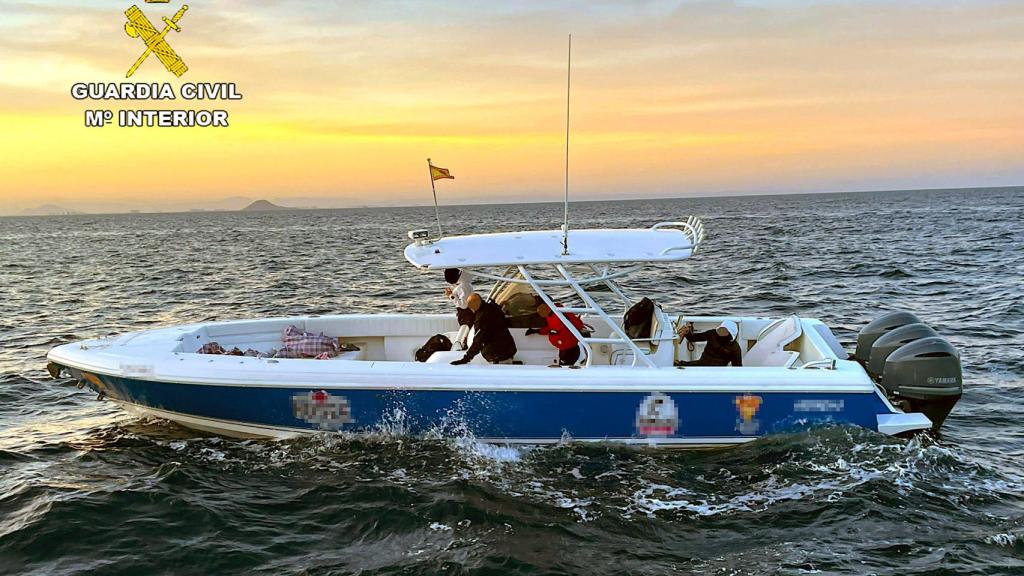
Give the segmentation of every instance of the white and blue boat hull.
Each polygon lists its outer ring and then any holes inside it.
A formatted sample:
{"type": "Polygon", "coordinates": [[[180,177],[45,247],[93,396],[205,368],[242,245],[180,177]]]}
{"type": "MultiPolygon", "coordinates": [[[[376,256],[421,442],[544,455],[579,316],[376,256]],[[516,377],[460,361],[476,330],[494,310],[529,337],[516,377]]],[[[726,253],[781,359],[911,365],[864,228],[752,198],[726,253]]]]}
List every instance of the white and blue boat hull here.
{"type": "Polygon", "coordinates": [[[339,384],[315,387],[259,385],[251,386],[178,383],[106,375],[72,369],[70,373],[102,397],[143,413],[179,422],[191,427],[236,436],[288,437],[305,433],[342,431],[360,433],[388,430],[416,436],[466,432],[483,441],[534,444],[555,443],[570,438],[576,441],[603,441],[696,447],[738,444],[767,435],[800,431],[827,424],[848,424],[890,434],[900,434],[931,427],[924,415],[899,413],[876,389],[863,392],[650,390],[646,391],[453,389],[369,388],[339,384]],[[668,410],[664,418],[646,418],[651,400],[658,400],[668,410]]]}
{"type": "Polygon", "coordinates": [[[503,328],[516,345],[511,364],[489,365],[480,355],[466,359],[462,344],[475,349],[480,327],[459,326],[455,314],[357,314],[212,322],[158,329],[58,346],[48,353],[52,375],[66,370],[101,396],[137,411],[217,433],[240,436],[284,437],[313,432],[398,432],[414,435],[455,433],[501,443],[555,443],[564,439],[687,446],[726,445],[827,424],[846,424],[895,435],[934,428],[926,410],[939,426],[962,392],[959,361],[953,346],[936,337],[905,343],[897,327],[904,325],[916,335],[934,333],[907,314],[879,318],[858,337],[858,352],[880,350],[860,362],[897,358],[887,379],[851,359],[827,326],[817,319],[670,315],[652,300],[628,298],[618,281],[645,264],[678,262],[691,256],[705,237],[702,221],[692,217],[643,229],[546,230],[435,238],[423,231],[412,231],[404,257],[421,271],[442,273],[458,267],[460,279],[494,281],[489,298],[507,319],[503,328]],[[576,365],[559,367],[555,345],[562,346],[565,333],[553,341],[532,329],[549,324],[551,313],[580,349],[576,365]],[[725,366],[702,366],[708,339],[696,336],[715,333],[728,340],[734,353],[725,366]],[[455,350],[424,348],[442,334],[455,350]],[[323,348],[281,349],[298,338],[323,348]],[[599,299],[623,309],[610,316],[599,299]],[[576,314],[587,330],[579,329],[565,314],[576,314]],[[908,411],[893,407],[890,396],[908,411]]]}

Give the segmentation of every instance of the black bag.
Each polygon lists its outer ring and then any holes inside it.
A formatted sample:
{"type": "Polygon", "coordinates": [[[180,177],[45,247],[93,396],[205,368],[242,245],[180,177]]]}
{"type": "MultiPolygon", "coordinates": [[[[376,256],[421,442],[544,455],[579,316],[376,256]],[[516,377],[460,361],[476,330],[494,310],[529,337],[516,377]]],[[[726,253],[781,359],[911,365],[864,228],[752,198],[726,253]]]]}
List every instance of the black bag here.
{"type": "Polygon", "coordinates": [[[651,338],[652,319],[654,312],[655,303],[650,298],[644,297],[627,311],[624,316],[623,327],[626,334],[632,339],[651,338]]]}
{"type": "Polygon", "coordinates": [[[443,351],[450,351],[452,348],[452,343],[448,337],[442,334],[436,334],[429,339],[423,346],[416,351],[415,358],[417,362],[426,362],[434,352],[443,351]]]}

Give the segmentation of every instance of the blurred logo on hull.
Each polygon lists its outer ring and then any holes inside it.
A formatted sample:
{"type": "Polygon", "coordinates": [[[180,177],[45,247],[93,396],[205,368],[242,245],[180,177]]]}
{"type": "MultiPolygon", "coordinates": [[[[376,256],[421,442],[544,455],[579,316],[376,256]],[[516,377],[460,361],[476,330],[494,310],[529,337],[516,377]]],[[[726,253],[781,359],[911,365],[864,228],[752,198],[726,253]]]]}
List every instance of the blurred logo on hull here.
{"type": "Polygon", "coordinates": [[[293,414],[297,418],[315,426],[322,430],[339,430],[343,424],[348,424],[354,422],[348,400],[343,396],[330,394],[323,390],[297,394],[292,397],[293,414]]]}
{"type": "Polygon", "coordinates": [[[760,396],[746,394],[734,398],[734,404],[738,411],[739,417],[736,422],[736,429],[742,434],[749,435],[758,434],[760,427],[760,423],[756,416],[763,402],[760,396]]]}
{"type": "Polygon", "coordinates": [[[668,396],[659,392],[646,397],[638,408],[636,424],[639,434],[648,437],[666,437],[675,434],[679,424],[677,407],[672,399],[668,396]]]}

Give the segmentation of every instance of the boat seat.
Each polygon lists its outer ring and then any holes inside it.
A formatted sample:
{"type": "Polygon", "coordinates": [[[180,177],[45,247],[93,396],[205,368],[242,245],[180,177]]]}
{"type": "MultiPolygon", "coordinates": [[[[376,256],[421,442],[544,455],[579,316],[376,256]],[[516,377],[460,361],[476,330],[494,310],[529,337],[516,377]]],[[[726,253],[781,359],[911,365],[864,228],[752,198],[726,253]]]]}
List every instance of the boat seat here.
{"type": "MultiPolygon", "coordinates": [[[[557,354],[552,347],[552,351],[529,350],[525,351],[518,351],[513,359],[520,362],[524,365],[541,365],[545,366],[553,363],[557,363],[557,354]]],[[[447,364],[464,356],[465,352],[453,350],[451,351],[442,351],[434,352],[425,363],[429,364],[447,364]]],[[[471,362],[471,364],[480,365],[490,364],[479,353],[471,362]]]]}
{"type": "Polygon", "coordinates": [[[444,315],[364,314],[341,318],[333,317],[313,317],[306,319],[304,329],[315,334],[324,333],[330,336],[351,338],[366,337],[421,337],[425,339],[434,334],[443,333],[458,328],[454,314],[444,315]]]}
{"type": "MultiPolygon", "coordinates": [[[[450,351],[438,351],[433,353],[426,361],[427,364],[450,364],[450,362],[460,359],[465,355],[465,352],[460,350],[452,350],[450,351]]],[[[486,364],[486,361],[480,354],[472,360],[471,364],[486,364]]]]}
{"type": "Polygon", "coordinates": [[[799,353],[784,350],[785,346],[799,338],[802,334],[800,318],[795,315],[782,320],[774,322],[766,327],[758,337],[757,341],[747,352],[743,358],[743,365],[754,367],[779,367],[792,366],[798,359],[799,353]]]}

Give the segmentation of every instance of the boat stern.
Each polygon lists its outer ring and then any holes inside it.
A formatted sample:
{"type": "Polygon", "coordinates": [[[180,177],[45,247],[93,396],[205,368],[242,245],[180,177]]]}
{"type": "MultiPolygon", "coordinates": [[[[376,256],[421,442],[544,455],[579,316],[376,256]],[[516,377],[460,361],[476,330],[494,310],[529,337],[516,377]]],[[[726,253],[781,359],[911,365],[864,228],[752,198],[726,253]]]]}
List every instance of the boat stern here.
{"type": "Polygon", "coordinates": [[[877,428],[878,432],[889,435],[902,437],[911,435],[931,429],[933,425],[931,420],[923,414],[915,412],[916,413],[903,413],[877,414],[877,428]]]}

